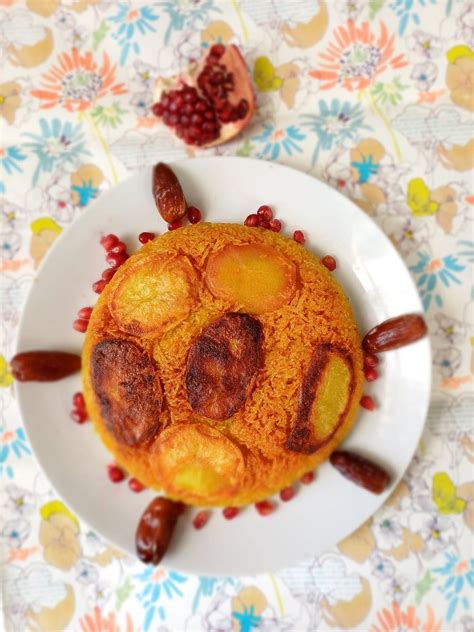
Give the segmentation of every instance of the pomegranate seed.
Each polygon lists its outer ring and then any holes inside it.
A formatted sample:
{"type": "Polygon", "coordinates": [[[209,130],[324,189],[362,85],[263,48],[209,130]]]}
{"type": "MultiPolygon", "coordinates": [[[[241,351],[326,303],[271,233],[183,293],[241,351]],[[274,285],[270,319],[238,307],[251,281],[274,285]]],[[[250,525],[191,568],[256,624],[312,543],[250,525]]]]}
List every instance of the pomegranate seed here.
{"type": "Polygon", "coordinates": [[[128,258],[128,257],[129,256],[124,253],[117,253],[109,252],[106,257],[107,262],[112,268],[116,269],[120,267],[128,258]]]}
{"type": "Polygon", "coordinates": [[[270,229],[270,225],[269,221],[262,217],[259,217],[259,222],[258,226],[264,229],[270,229]]]}
{"type": "Polygon", "coordinates": [[[93,309],[92,307],[84,307],[79,310],[77,314],[79,319],[89,320],[92,313],[93,309]]]}
{"type": "Polygon", "coordinates": [[[187,210],[187,216],[190,223],[193,224],[200,222],[201,218],[201,212],[197,207],[190,206],[187,210]]]}
{"type": "Polygon", "coordinates": [[[366,354],[364,357],[364,366],[367,367],[374,368],[378,366],[379,362],[379,360],[377,356],[373,354],[366,354]]]}
{"type": "Polygon", "coordinates": [[[334,257],[327,255],[321,259],[321,263],[331,272],[335,270],[337,266],[337,263],[334,257]]]}
{"type": "Polygon", "coordinates": [[[304,233],[300,230],[295,230],[293,235],[293,239],[298,243],[300,244],[304,244],[305,242],[305,238],[304,233]]]}
{"type": "Polygon", "coordinates": [[[109,234],[101,238],[100,242],[101,244],[107,252],[112,248],[119,243],[119,238],[114,234],[109,234]]]}
{"type": "Polygon", "coordinates": [[[210,50],[210,55],[216,58],[220,58],[224,53],[225,51],[225,47],[223,44],[219,43],[213,45],[210,50]]]}
{"type": "Polygon", "coordinates": [[[183,222],[182,218],[177,220],[176,220],[173,222],[168,224],[168,230],[170,231],[175,230],[183,226],[183,222]]]}
{"type": "Polygon", "coordinates": [[[227,507],[222,510],[223,517],[228,520],[232,520],[234,518],[240,513],[240,509],[237,507],[227,507]]]}
{"type": "Polygon", "coordinates": [[[83,424],[88,418],[87,413],[85,410],[77,408],[78,409],[73,409],[70,414],[71,419],[77,423],[79,424],[83,424]]]}
{"type": "Polygon", "coordinates": [[[285,488],[280,491],[279,495],[282,501],[287,502],[291,500],[295,495],[295,491],[293,487],[291,486],[290,486],[285,488]]]}
{"type": "Polygon", "coordinates": [[[110,465],[108,465],[108,475],[110,480],[114,483],[118,483],[122,481],[126,478],[125,472],[118,466],[114,464],[110,465]]]}
{"type": "Polygon", "coordinates": [[[135,492],[133,493],[138,493],[142,492],[145,488],[145,487],[141,482],[134,478],[130,478],[128,482],[128,485],[131,491],[135,492]]]}
{"type": "Polygon", "coordinates": [[[251,227],[255,227],[259,225],[259,218],[257,214],[251,214],[249,215],[248,215],[244,222],[244,225],[251,227]]]}
{"type": "Polygon", "coordinates": [[[310,471],[308,472],[307,472],[300,478],[301,482],[306,485],[311,483],[313,482],[315,477],[314,472],[310,471]]]}
{"type": "Polygon", "coordinates": [[[127,248],[125,244],[121,241],[119,241],[116,245],[109,250],[110,253],[118,254],[122,254],[126,253],[127,248]]]}
{"type": "Polygon", "coordinates": [[[158,102],[158,103],[153,104],[152,109],[153,114],[158,117],[160,117],[163,115],[164,109],[163,105],[162,104],[158,102]]]}
{"type": "Polygon", "coordinates": [[[203,528],[208,521],[210,516],[210,512],[205,510],[202,510],[197,513],[192,522],[195,529],[199,530],[199,529],[203,528]]]}
{"type": "Polygon", "coordinates": [[[243,119],[247,114],[249,110],[249,105],[247,100],[245,99],[241,99],[237,107],[237,112],[238,118],[243,119]]]}
{"type": "Polygon", "coordinates": [[[116,272],[116,270],[112,268],[108,268],[104,270],[101,276],[102,276],[102,278],[105,282],[106,283],[110,282],[116,272]]]}
{"type": "Polygon", "coordinates": [[[82,392],[76,392],[73,396],[72,400],[74,408],[81,409],[85,410],[85,400],[82,392]]]}
{"type": "Polygon", "coordinates": [[[106,285],[106,281],[102,279],[100,280],[95,282],[92,286],[93,291],[98,294],[101,294],[104,289],[105,289],[106,285]]]}
{"type": "Polygon", "coordinates": [[[258,216],[263,218],[268,221],[270,221],[273,217],[273,213],[271,207],[267,205],[263,205],[258,208],[257,213],[258,216]]]}
{"type": "Polygon", "coordinates": [[[273,219],[269,221],[270,229],[274,232],[280,232],[282,227],[281,221],[277,219],[273,219]]]}
{"type": "Polygon", "coordinates": [[[364,370],[364,374],[367,381],[370,382],[374,381],[378,379],[379,375],[375,368],[371,368],[369,367],[364,370]]]}
{"type": "Polygon", "coordinates": [[[259,502],[255,503],[255,507],[258,513],[262,516],[266,516],[270,514],[276,509],[276,505],[272,502],[268,500],[264,500],[259,502]]]}
{"type": "Polygon", "coordinates": [[[151,241],[155,238],[155,233],[151,232],[143,232],[139,234],[138,239],[140,243],[145,244],[151,241]]]}
{"type": "Polygon", "coordinates": [[[73,323],[73,328],[77,331],[83,333],[86,331],[89,323],[89,320],[83,319],[76,319],[73,323]]]}
{"type": "Polygon", "coordinates": [[[187,509],[187,505],[181,502],[178,502],[177,505],[178,516],[184,514],[187,509]]]}
{"type": "Polygon", "coordinates": [[[363,395],[360,401],[360,405],[364,408],[370,411],[376,410],[375,409],[375,403],[371,396],[367,395],[363,395]]]}

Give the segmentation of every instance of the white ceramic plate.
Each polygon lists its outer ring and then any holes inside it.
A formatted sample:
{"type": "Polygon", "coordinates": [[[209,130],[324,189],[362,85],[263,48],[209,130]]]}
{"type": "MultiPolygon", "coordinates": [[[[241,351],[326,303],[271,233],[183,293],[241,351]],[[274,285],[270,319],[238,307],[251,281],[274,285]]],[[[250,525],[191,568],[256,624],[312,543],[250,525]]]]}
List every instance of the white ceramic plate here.
{"type": "MultiPolygon", "coordinates": [[[[423,427],[429,401],[431,361],[428,339],[384,355],[379,380],[366,388],[380,404],[376,412],[362,411],[345,445],[374,457],[393,473],[393,484],[384,496],[375,496],[347,481],[327,463],[319,468],[315,483],[302,487],[292,503],[281,504],[273,515],[262,519],[251,506],[232,521],[226,521],[217,509],[205,529],[197,532],[192,528],[190,511],[181,521],[164,563],[169,567],[195,573],[239,575],[274,570],[323,552],[353,531],[379,507],[405,471],[413,455],[423,427]]],[[[271,204],[284,225],[284,232],[290,236],[296,228],[305,230],[307,247],[319,255],[333,254],[339,263],[335,274],[351,298],[361,333],[389,317],[423,309],[407,269],[390,242],[370,219],[349,200],[316,179],[278,164],[248,159],[212,157],[173,164],[189,202],[202,209],[205,220],[241,223],[246,215],[263,203],[271,204]]],[[[162,232],[167,228],[158,215],[151,193],[151,168],[124,181],[92,204],[55,244],[40,269],[29,294],[20,326],[17,351],[48,349],[80,351],[83,336],[73,330],[72,323],[80,306],[93,305],[96,298],[90,287],[104,268],[104,252],[98,241],[102,234],[113,232],[124,238],[131,252],[138,247],[137,234],[145,230],[162,232]]],[[[142,512],[155,493],[131,494],[126,484],[112,485],[106,475],[106,464],[112,460],[89,424],[78,426],[69,419],[72,394],[81,388],[78,375],[53,383],[17,383],[18,398],[27,433],[37,459],[60,496],[86,522],[113,543],[134,555],[134,533],[142,512]]]]}

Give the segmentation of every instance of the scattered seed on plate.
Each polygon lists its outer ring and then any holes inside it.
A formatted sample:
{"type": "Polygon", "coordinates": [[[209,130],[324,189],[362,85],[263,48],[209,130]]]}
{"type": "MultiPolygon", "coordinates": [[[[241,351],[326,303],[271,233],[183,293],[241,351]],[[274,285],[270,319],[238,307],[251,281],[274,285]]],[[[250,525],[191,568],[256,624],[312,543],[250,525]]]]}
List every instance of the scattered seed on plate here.
{"type": "Polygon", "coordinates": [[[203,528],[206,524],[208,521],[210,517],[210,512],[206,510],[202,510],[197,513],[193,519],[193,524],[194,528],[198,530],[203,528]]]}
{"type": "Polygon", "coordinates": [[[326,255],[321,259],[321,263],[331,272],[335,270],[337,266],[337,262],[336,262],[335,258],[329,255],[326,255]]]}
{"type": "Polygon", "coordinates": [[[122,468],[114,464],[112,464],[107,467],[109,479],[114,483],[118,483],[124,480],[126,477],[125,473],[122,468]]]}
{"type": "Polygon", "coordinates": [[[314,480],[315,476],[313,471],[308,471],[310,472],[306,472],[301,478],[301,483],[306,484],[306,485],[312,483],[314,480]]]}
{"type": "Polygon", "coordinates": [[[365,368],[364,370],[364,374],[367,381],[370,382],[375,381],[379,376],[378,372],[373,368],[365,368]]]}
{"type": "Polygon", "coordinates": [[[223,517],[228,520],[232,520],[234,518],[240,513],[240,509],[237,507],[227,507],[222,510],[223,517]]]}
{"type": "Polygon", "coordinates": [[[373,399],[370,395],[363,395],[360,401],[360,405],[365,409],[371,411],[375,410],[375,403],[373,399]]]}
{"type": "Polygon", "coordinates": [[[300,230],[295,230],[293,234],[293,240],[302,245],[305,243],[305,238],[304,233],[300,230]]]}
{"type": "Polygon", "coordinates": [[[258,513],[262,516],[267,516],[273,512],[276,508],[276,504],[272,502],[269,500],[264,500],[259,502],[255,503],[255,507],[258,513]]]}
{"type": "Polygon", "coordinates": [[[283,489],[279,492],[279,495],[282,501],[287,502],[291,500],[295,495],[295,489],[291,486],[290,486],[283,489]]]}

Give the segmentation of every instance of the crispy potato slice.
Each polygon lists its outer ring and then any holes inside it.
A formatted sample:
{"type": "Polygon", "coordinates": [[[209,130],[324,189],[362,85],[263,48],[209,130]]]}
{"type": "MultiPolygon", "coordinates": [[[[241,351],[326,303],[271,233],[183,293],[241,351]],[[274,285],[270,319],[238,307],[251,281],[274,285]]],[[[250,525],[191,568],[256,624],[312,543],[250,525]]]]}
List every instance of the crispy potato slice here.
{"type": "Polygon", "coordinates": [[[91,359],[91,372],[93,388],[108,428],[119,442],[131,446],[140,444],[153,437],[159,428],[162,403],[162,389],[156,364],[150,356],[134,343],[121,339],[106,339],[97,344],[92,350],[91,359]]]}
{"type": "Polygon", "coordinates": [[[319,344],[314,351],[307,371],[303,379],[300,394],[300,401],[296,420],[292,428],[286,444],[287,449],[308,454],[312,454],[330,441],[344,421],[355,386],[355,376],[351,358],[346,352],[330,344],[319,344]]]}
{"type": "Polygon", "coordinates": [[[154,446],[150,459],[150,463],[165,491],[171,496],[186,494],[186,502],[211,501],[231,497],[238,487],[244,471],[244,459],[239,447],[218,430],[202,423],[189,423],[169,427],[161,433],[154,446]]]}
{"type": "Polygon", "coordinates": [[[185,319],[197,304],[199,292],[199,282],[197,273],[187,257],[180,255],[155,255],[146,258],[129,267],[118,280],[109,298],[109,307],[114,319],[121,330],[136,335],[144,334],[158,330],[166,331],[185,319]]]}
{"type": "Polygon", "coordinates": [[[231,302],[248,312],[256,314],[272,311],[289,302],[295,294],[297,285],[295,265],[275,249],[266,244],[251,244],[237,245],[229,244],[209,257],[206,270],[206,279],[209,289],[214,296],[231,302]]]}
{"type": "Polygon", "coordinates": [[[187,361],[186,376],[185,380],[188,400],[194,411],[203,416],[217,420],[225,420],[232,416],[244,405],[253,383],[253,379],[261,365],[262,359],[263,329],[259,321],[248,314],[238,313],[228,313],[204,328],[191,345],[187,361]]]}

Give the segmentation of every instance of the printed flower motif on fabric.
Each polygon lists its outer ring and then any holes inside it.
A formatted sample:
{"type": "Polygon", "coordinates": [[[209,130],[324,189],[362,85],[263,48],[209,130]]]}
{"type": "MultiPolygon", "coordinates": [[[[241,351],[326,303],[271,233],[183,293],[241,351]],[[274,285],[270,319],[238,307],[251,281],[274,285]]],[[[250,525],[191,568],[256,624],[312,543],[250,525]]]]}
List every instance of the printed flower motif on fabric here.
{"type": "Polygon", "coordinates": [[[417,277],[417,284],[425,311],[428,311],[433,299],[438,307],[443,307],[443,300],[441,295],[438,290],[440,281],[444,287],[449,288],[453,283],[458,285],[462,284],[457,273],[464,270],[465,266],[459,263],[457,258],[451,255],[440,258],[434,258],[425,252],[417,252],[418,263],[409,268],[417,277]]]}
{"type": "Polygon", "coordinates": [[[4,475],[11,479],[14,477],[14,468],[10,461],[14,460],[18,460],[26,455],[30,455],[31,451],[26,441],[26,436],[22,428],[18,428],[13,431],[7,430],[4,428],[0,428],[0,478],[4,475]]]}
{"type": "Polygon", "coordinates": [[[8,146],[10,147],[0,148],[0,166],[5,173],[9,175],[13,174],[15,172],[22,172],[22,168],[19,164],[27,158],[21,151],[21,149],[15,146],[8,146]]]}
{"type": "Polygon", "coordinates": [[[176,597],[183,597],[183,593],[180,586],[187,581],[188,577],[174,571],[168,571],[161,567],[148,567],[134,577],[144,583],[142,590],[137,595],[138,600],[142,603],[144,610],[143,630],[146,632],[150,629],[152,622],[157,620],[157,616],[161,620],[165,620],[166,616],[166,612],[164,602],[169,601],[176,597]]]}
{"type": "Polygon", "coordinates": [[[264,143],[263,149],[258,154],[259,158],[275,160],[278,159],[282,150],[289,156],[296,152],[301,153],[303,150],[300,143],[306,138],[306,135],[300,131],[298,127],[294,126],[290,126],[285,128],[279,128],[273,125],[267,124],[263,124],[264,131],[259,135],[253,137],[253,140],[264,143]]]}
{"type": "Polygon", "coordinates": [[[422,21],[421,17],[418,11],[423,8],[425,8],[429,5],[435,5],[438,0],[392,0],[390,7],[398,18],[400,18],[398,29],[399,36],[405,33],[407,27],[411,20],[415,25],[419,25],[422,21]]]}
{"type": "Polygon", "coordinates": [[[112,36],[118,43],[121,48],[120,61],[120,65],[125,65],[132,50],[137,56],[141,50],[139,42],[135,40],[141,36],[145,36],[150,33],[155,33],[156,30],[153,24],[159,18],[154,13],[152,7],[144,6],[137,8],[125,3],[119,3],[117,14],[107,19],[118,26],[112,36]]]}
{"type": "Polygon", "coordinates": [[[440,590],[448,603],[448,608],[446,614],[446,620],[449,624],[456,613],[458,607],[468,611],[470,607],[470,596],[467,595],[474,587],[474,559],[460,559],[458,555],[451,553],[446,553],[444,566],[434,568],[434,572],[445,578],[444,583],[440,590]]]}
{"type": "Polygon", "coordinates": [[[212,15],[221,13],[221,11],[216,5],[214,0],[201,0],[197,3],[192,0],[158,0],[154,5],[160,7],[167,15],[169,20],[169,24],[166,30],[164,40],[165,44],[168,45],[174,31],[182,31],[186,27],[191,31],[198,31],[208,24],[212,15]]]}

